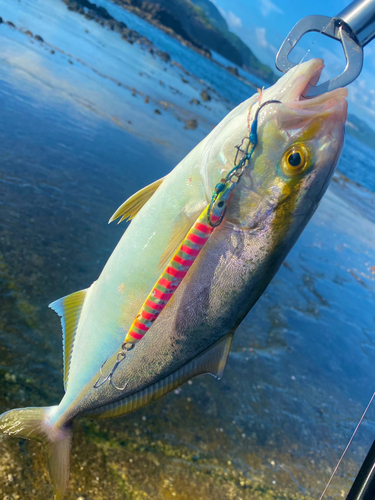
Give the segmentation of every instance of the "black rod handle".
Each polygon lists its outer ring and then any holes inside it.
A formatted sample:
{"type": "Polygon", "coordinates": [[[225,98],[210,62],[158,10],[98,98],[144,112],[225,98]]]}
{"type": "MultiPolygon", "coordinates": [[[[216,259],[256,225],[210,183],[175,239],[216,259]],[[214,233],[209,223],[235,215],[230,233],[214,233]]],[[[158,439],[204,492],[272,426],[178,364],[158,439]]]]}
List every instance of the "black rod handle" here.
{"type": "Polygon", "coordinates": [[[364,461],[352,486],[346,499],[347,500],[375,500],[375,441],[374,441],[364,461]]]}

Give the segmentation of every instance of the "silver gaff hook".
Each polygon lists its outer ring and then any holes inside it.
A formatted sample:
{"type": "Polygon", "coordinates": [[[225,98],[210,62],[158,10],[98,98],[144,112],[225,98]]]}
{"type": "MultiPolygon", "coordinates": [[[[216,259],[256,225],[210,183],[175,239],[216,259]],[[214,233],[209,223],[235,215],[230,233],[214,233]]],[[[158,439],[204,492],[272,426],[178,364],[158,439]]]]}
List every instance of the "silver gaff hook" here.
{"type": "Polygon", "coordinates": [[[308,32],[317,32],[336,40],[340,42],[343,48],[346,60],[345,70],[339,75],[315,87],[311,86],[305,97],[314,97],[335,89],[346,86],[355,80],[362,71],[363,63],[363,47],[369,43],[375,36],[375,0],[355,0],[336,16],[332,18],[318,15],[308,16],[300,20],[290,32],[284,41],[276,57],[276,66],[281,72],[286,72],[296,65],[289,60],[288,56],[301,38],[308,32]]]}
{"type": "Polygon", "coordinates": [[[133,349],[134,344],[129,342],[122,344],[121,349],[118,353],[116,357],[116,361],[110,373],[106,376],[104,375],[102,370],[105,364],[107,363],[108,359],[104,361],[100,368],[100,375],[98,379],[95,383],[93,387],[96,389],[102,386],[108,381],[115,388],[120,391],[123,391],[127,385],[127,381],[123,387],[120,387],[115,384],[113,380],[113,376],[115,372],[120,364],[126,357],[127,352],[133,349]],[[99,382],[102,377],[103,379],[99,384],[99,382]]]}

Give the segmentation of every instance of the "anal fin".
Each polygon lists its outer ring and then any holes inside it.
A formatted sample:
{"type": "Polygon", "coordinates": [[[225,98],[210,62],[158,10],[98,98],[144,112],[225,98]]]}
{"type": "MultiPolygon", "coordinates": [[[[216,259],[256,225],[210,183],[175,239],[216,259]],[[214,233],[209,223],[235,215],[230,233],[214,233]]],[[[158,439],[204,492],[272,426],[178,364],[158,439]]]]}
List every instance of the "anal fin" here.
{"type": "Polygon", "coordinates": [[[202,374],[210,374],[219,379],[221,378],[225,367],[232,343],[234,332],[231,332],[217,342],[203,353],[173,373],[144,389],[113,403],[91,411],[84,415],[91,418],[100,419],[106,419],[118,417],[136,410],[141,407],[158,399],[193,377],[202,374]]]}
{"type": "Polygon", "coordinates": [[[118,218],[121,217],[118,223],[122,222],[124,220],[132,220],[144,205],[152,196],[161,184],[163,183],[164,177],[160,179],[142,189],[134,194],[123,203],[116,211],[109,220],[109,224],[118,218]]]}
{"type": "Polygon", "coordinates": [[[61,322],[63,334],[64,380],[65,391],[67,388],[70,363],[74,342],[75,335],[84,300],[88,289],[85,289],[61,298],[50,304],[49,307],[57,313],[61,318],[61,322]]]}

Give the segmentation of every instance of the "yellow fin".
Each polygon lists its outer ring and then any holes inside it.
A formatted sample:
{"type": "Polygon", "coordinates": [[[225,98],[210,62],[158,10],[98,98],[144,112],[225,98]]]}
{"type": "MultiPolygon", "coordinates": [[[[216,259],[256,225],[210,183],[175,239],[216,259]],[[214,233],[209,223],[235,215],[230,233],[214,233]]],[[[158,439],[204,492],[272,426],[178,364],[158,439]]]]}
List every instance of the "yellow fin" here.
{"type": "Polygon", "coordinates": [[[133,219],[139,211],[144,205],[151,197],[157,189],[162,183],[164,179],[164,177],[160,179],[142,189],[134,194],[123,203],[116,211],[109,220],[109,224],[121,216],[119,223],[126,219],[129,220],[133,219]]]}
{"type": "Polygon", "coordinates": [[[171,238],[166,248],[160,258],[158,265],[158,269],[163,270],[176,252],[179,246],[180,246],[197,219],[200,214],[200,211],[198,216],[195,214],[190,216],[184,215],[178,218],[175,223],[173,227],[172,234],[171,238]]]}
{"type": "Polygon", "coordinates": [[[85,414],[91,418],[102,419],[115,418],[133,411],[158,399],[195,376],[208,373],[219,379],[221,378],[225,367],[233,339],[234,331],[232,331],[201,354],[178,370],[174,372],[155,383],[121,400],[91,411],[85,414]]]}
{"type": "Polygon", "coordinates": [[[72,427],[68,424],[61,427],[57,430],[51,425],[47,416],[49,411],[53,409],[57,409],[57,405],[53,407],[31,408],[24,408],[11,410],[6,412],[0,416],[0,429],[2,433],[30,440],[35,440],[42,443],[45,447],[51,480],[54,492],[54,500],[63,500],[67,489],[70,469],[70,454],[72,438],[72,427]]]}
{"type": "Polygon", "coordinates": [[[63,343],[64,387],[67,391],[69,370],[75,335],[82,307],[88,288],[61,298],[49,305],[49,307],[55,311],[61,318],[61,322],[63,333],[63,343]]]}

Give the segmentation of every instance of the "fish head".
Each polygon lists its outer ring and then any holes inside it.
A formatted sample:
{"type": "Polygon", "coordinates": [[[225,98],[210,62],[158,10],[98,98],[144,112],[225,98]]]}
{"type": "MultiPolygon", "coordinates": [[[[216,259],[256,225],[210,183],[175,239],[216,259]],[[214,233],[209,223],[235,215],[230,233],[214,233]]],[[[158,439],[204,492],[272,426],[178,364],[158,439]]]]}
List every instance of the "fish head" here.
{"type": "Polygon", "coordinates": [[[344,126],[347,114],[346,89],[341,88],[308,100],[304,96],[310,86],[317,83],[324,65],[322,60],[314,59],[293,68],[273,86],[239,106],[226,123],[226,136],[225,127],[210,145],[211,169],[205,173],[211,184],[210,174],[214,178],[214,157],[216,157],[216,178],[225,176],[249,147],[246,143],[250,128],[259,107],[263,105],[258,116],[258,141],[251,159],[229,201],[226,219],[242,228],[256,228],[269,226],[270,221],[284,229],[299,218],[306,219],[306,215],[310,218],[326,189],[342,150],[344,135],[344,126]],[[269,103],[275,99],[278,103],[269,103]]]}

